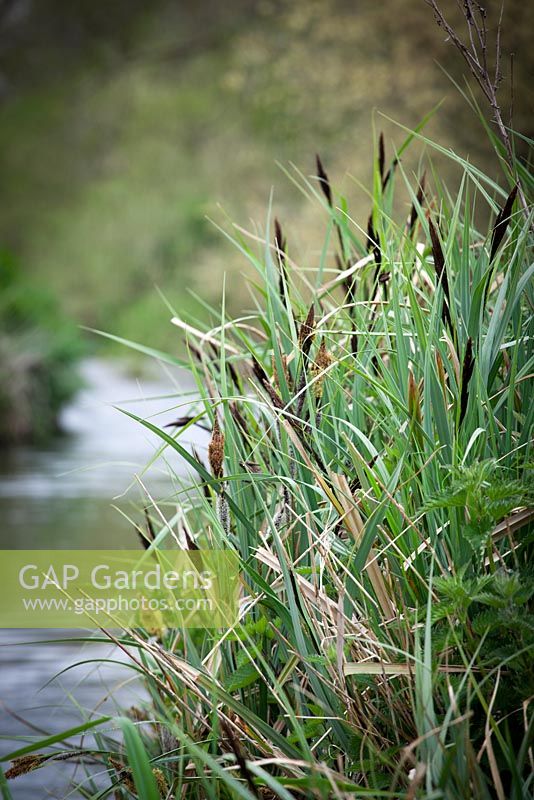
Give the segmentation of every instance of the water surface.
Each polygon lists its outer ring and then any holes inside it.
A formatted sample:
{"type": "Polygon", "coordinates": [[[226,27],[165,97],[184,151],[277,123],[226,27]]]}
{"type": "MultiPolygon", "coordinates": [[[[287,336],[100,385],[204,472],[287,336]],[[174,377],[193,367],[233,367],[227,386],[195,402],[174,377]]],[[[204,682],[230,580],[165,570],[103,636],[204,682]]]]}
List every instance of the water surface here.
{"type": "MultiPolygon", "coordinates": [[[[62,415],[63,434],[45,447],[21,447],[4,454],[0,466],[0,549],[55,549],[138,548],[140,544],[133,525],[114,506],[138,524],[142,521],[141,507],[146,500],[136,474],[153,497],[172,501],[177,486],[173,475],[187,476],[187,465],[168,448],[146,471],[146,466],[159,453],[161,442],[158,437],[113,407],[117,405],[160,426],[184,414],[183,404],[192,388],[187,373],[163,369],[147,378],[135,379],[118,364],[92,358],[83,365],[84,388],[62,415]]],[[[73,727],[90,718],[142,703],[143,690],[126,667],[107,664],[74,665],[83,659],[126,659],[109,644],[75,642],[81,631],[0,630],[0,751],[6,754],[31,741],[73,727]],[[46,644],[30,644],[39,640],[52,640],[46,644]],[[67,669],[56,681],[53,676],[67,669]]],[[[67,788],[71,774],[82,775],[80,767],[64,762],[9,781],[14,800],[36,800],[40,798],[82,797],[67,788]]],[[[208,437],[201,431],[195,434],[195,443],[202,449],[208,437]]]]}

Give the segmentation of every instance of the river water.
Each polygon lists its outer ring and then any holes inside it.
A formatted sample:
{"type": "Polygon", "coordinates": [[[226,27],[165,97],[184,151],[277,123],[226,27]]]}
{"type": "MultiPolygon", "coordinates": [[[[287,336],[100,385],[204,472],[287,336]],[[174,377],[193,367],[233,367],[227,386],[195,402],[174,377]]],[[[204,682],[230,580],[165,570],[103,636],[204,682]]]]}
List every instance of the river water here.
{"type": "MultiPolygon", "coordinates": [[[[161,426],[186,413],[184,405],[192,395],[191,381],[187,373],[162,366],[148,378],[134,379],[120,364],[92,358],[83,364],[82,371],[85,387],[61,416],[63,434],[45,448],[23,447],[2,455],[0,466],[0,549],[63,549],[136,548],[140,546],[134,526],[123,514],[140,524],[143,493],[136,474],[154,498],[171,500],[176,486],[174,476],[187,477],[187,465],[173,452],[166,450],[147,471],[145,467],[159,451],[161,441],[145,428],[116,409],[116,405],[161,426]]],[[[42,737],[79,725],[90,718],[142,703],[143,690],[126,666],[94,663],[71,667],[81,660],[108,658],[124,661],[126,657],[107,644],[75,642],[81,631],[1,630],[0,635],[0,747],[3,755],[42,737]]],[[[73,770],[80,777],[80,768],[63,761],[8,782],[14,800],[83,797],[67,789],[73,770]]],[[[207,435],[202,431],[195,433],[195,444],[201,450],[207,445],[207,435]]],[[[80,742],[75,737],[69,741],[76,747],[80,742]]]]}

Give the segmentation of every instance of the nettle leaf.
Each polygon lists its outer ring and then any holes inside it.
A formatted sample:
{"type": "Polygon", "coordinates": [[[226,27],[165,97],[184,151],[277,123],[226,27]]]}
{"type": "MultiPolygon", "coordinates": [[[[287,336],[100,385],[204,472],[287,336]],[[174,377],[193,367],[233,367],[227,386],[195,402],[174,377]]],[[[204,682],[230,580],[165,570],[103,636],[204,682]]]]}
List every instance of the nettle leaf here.
{"type": "Polygon", "coordinates": [[[489,519],[479,519],[474,522],[466,525],[462,528],[462,530],[466,540],[474,552],[478,552],[485,544],[489,533],[492,527],[492,521],[489,519]]]}
{"type": "Polygon", "coordinates": [[[257,681],[260,675],[257,669],[251,661],[243,664],[236,669],[228,679],[225,687],[228,692],[233,692],[251,685],[257,681]]]}
{"type": "Polygon", "coordinates": [[[473,619],[471,624],[474,632],[480,635],[484,635],[487,631],[499,626],[499,620],[495,611],[487,610],[476,615],[473,619]]]}
{"type": "Polygon", "coordinates": [[[441,603],[432,607],[431,613],[431,617],[432,623],[436,623],[443,619],[450,617],[454,617],[457,613],[458,608],[456,604],[451,602],[446,603],[441,603]]]}
{"type": "Polygon", "coordinates": [[[459,489],[455,491],[444,492],[435,494],[427,500],[422,509],[422,513],[427,513],[427,511],[454,508],[462,508],[466,506],[467,495],[465,489],[459,489]]]}
{"type": "Polygon", "coordinates": [[[455,508],[465,508],[469,520],[464,530],[466,538],[475,550],[482,545],[484,539],[496,523],[503,519],[515,508],[521,505],[528,505],[531,495],[528,484],[510,479],[508,471],[498,467],[495,461],[490,459],[467,466],[462,466],[454,470],[448,487],[443,491],[431,496],[423,506],[422,512],[427,513],[434,510],[449,510],[455,508]]]}
{"type": "Polygon", "coordinates": [[[241,649],[237,651],[235,656],[236,664],[238,668],[249,663],[250,663],[250,657],[245,649],[241,649]]]}
{"type": "Polygon", "coordinates": [[[504,607],[512,603],[516,604],[518,601],[522,604],[526,602],[532,594],[534,588],[529,585],[522,584],[520,578],[517,574],[507,575],[497,574],[488,586],[486,591],[480,593],[477,597],[478,602],[495,607],[504,607]]]}
{"type": "Polygon", "coordinates": [[[495,578],[491,575],[478,578],[463,578],[464,570],[459,570],[456,575],[435,578],[434,584],[440,596],[456,603],[469,603],[473,601],[478,593],[483,591],[495,578]]]}

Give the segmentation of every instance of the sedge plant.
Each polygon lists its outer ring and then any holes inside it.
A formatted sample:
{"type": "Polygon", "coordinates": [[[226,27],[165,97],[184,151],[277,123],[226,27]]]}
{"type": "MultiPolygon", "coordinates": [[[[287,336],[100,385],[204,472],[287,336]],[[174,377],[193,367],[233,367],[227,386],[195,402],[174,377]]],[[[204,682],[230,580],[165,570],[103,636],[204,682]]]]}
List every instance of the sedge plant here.
{"type": "MultiPolygon", "coordinates": [[[[532,430],[534,415],[532,213],[518,201],[518,184],[513,176],[499,184],[459,157],[448,153],[462,171],[458,191],[452,194],[435,177],[406,176],[398,154],[388,165],[382,136],[376,150],[370,217],[363,225],[352,219],[346,199],[338,195],[320,158],[311,178],[292,171],[291,177],[325,218],[325,245],[317,264],[301,265],[291,246],[291,232],[269,214],[263,234],[226,233],[252,268],[250,313],[229,320],[223,306],[212,328],[176,315],[172,321],[187,347],[185,363],[197,382],[197,400],[170,428],[140,417],[138,422],[161,437],[161,453],[176,452],[190,465],[190,476],[170,499],[148,508],[143,533],[146,547],[231,548],[240,556],[241,582],[239,622],[229,630],[134,629],[113,640],[131,655],[131,669],[145,681],[150,701],[119,721],[123,739],[109,719],[101,720],[84,754],[100,765],[106,788],[96,788],[90,769],[76,791],[91,798],[298,798],[514,798],[532,797],[534,664],[532,430]],[[207,452],[190,451],[183,440],[197,424],[212,431],[207,452]]],[[[46,755],[39,741],[16,754],[7,779],[56,759],[80,757],[80,751],[62,750],[57,738],[46,755]]],[[[519,167],[522,197],[531,197],[533,178],[523,162],[519,167]]],[[[405,140],[433,146],[419,130],[405,140]]]]}

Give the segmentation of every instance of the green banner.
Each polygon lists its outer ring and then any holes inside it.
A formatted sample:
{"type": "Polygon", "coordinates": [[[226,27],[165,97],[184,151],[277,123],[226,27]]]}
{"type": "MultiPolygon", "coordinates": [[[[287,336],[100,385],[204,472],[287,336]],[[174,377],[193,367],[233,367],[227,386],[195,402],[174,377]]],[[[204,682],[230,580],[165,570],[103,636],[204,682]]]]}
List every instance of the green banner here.
{"type": "Polygon", "coordinates": [[[239,587],[238,554],[229,550],[204,550],[190,551],[153,549],[145,551],[121,550],[0,550],[0,628],[142,628],[155,635],[169,628],[229,628],[237,622],[239,587]]]}

